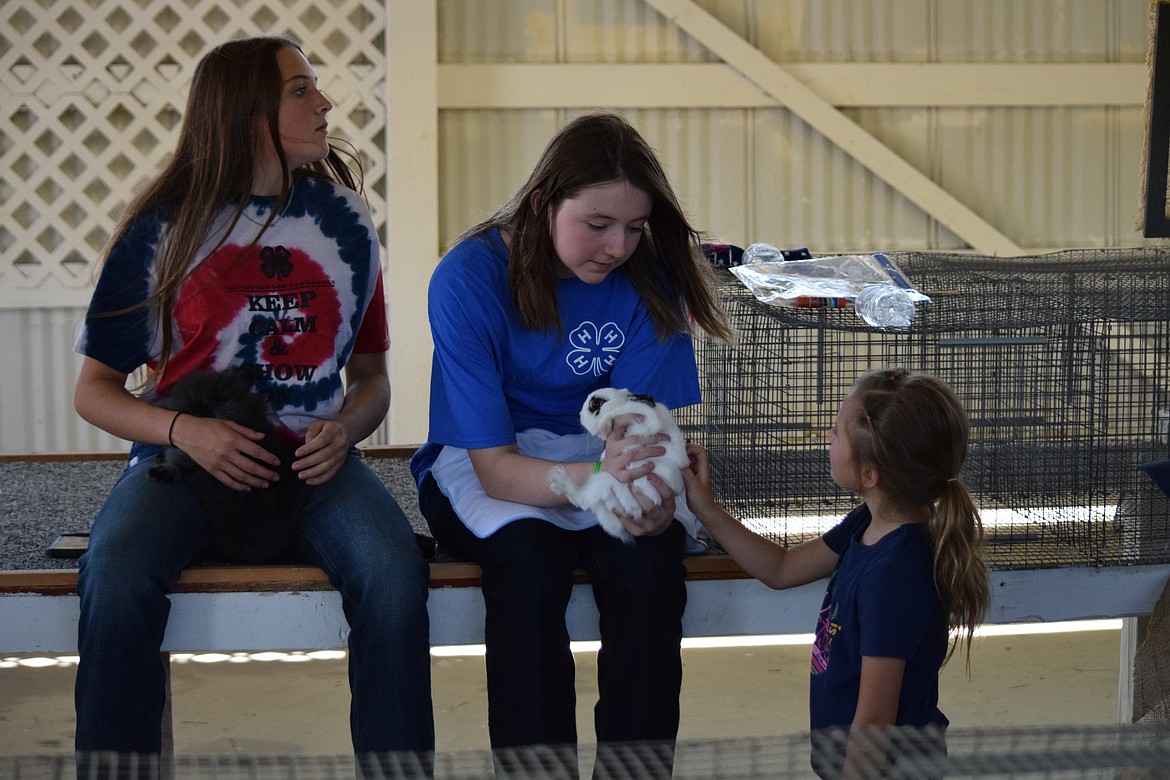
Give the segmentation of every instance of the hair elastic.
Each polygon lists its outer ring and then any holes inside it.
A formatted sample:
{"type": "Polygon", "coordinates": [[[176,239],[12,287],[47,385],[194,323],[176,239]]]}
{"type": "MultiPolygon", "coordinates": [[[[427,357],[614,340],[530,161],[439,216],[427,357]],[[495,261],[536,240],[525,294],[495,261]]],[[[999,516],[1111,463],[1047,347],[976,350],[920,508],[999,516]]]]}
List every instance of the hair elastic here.
{"type": "Polygon", "coordinates": [[[175,446],[173,440],[173,432],[175,424],[177,420],[183,413],[181,412],[176,412],[170,424],[168,431],[168,442],[171,447],[175,446]]]}

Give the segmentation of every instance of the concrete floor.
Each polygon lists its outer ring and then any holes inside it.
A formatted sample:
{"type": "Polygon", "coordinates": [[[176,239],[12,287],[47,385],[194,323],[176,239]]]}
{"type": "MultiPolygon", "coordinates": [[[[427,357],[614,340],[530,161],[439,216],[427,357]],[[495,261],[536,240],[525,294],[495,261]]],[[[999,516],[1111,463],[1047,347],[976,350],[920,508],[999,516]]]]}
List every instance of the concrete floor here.
{"type": "MultiPolygon", "coordinates": [[[[274,653],[214,662],[181,656],[172,661],[175,745],[177,754],[257,754],[342,755],[350,750],[347,723],[348,694],[344,659],[274,653]]],[[[1120,630],[1114,627],[1087,631],[978,637],[969,680],[960,657],[943,669],[941,705],[955,728],[1052,725],[1115,725],[1117,710],[1120,630]]],[[[685,650],[680,740],[792,735],[807,731],[808,644],[685,650]]],[[[19,656],[0,659],[0,756],[71,753],[73,732],[72,686],[75,675],[74,659],[55,660],[19,656]]],[[[487,749],[485,677],[483,656],[433,656],[433,683],[438,751],[456,751],[487,749]]],[[[591,709],[595,696],[596,654],[578,652],[579,732],[582,745],[593,743],[591,709]]]]}

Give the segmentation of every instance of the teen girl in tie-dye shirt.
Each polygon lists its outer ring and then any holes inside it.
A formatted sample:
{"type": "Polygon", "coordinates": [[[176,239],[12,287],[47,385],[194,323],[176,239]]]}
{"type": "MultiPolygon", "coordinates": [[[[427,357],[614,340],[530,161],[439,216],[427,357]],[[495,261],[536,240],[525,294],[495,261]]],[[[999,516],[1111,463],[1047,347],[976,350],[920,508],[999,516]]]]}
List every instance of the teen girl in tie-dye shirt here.
{"type": "Polygon", "coordinates": [[[354,447],[376,429],[389,409],[390,391],[386,363],[388,340],[377,234],[353,173],[329,142],[327,117],[332,105],[317,87],[316,74],[297,45],[282,37],[237,39],[211,50],[196,67],[177,148],[167,166],[132,200],[110,243],[76,349],[84,355],[74,403],[83,419],[131,443],[129,463],[93,522],[89,549],[81,559],[76,748],[85,761],[112,753],[159,754],[167,674],[158,659],[168,617],[167,589],[208,544],[208,520],[190,482],[160,483],[146,477],[154,454],[168,444],[180,449],[221,484],[238,491],[261,491],[278,478],[279,459],[260,445],[261,433],[226,420],[171,411],[155,403],[176,381],[194,371],[243,367],[270,402],[272,422],[294,443],[293,477],[312,487],[299,519],[295,557],[322,568],[340,592],[350,630],[351,735],[355,751],[365,757],[434,749],[429,677],[428,571],[405,515],[354,447]]]}

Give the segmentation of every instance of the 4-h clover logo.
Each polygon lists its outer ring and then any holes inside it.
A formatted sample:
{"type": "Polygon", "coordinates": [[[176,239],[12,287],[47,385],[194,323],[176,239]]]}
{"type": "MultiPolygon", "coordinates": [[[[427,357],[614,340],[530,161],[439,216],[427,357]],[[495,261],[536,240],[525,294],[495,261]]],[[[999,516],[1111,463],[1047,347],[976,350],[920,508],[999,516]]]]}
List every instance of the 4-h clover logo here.
{"type": "Polygon", "coordinates": [[[269,280],[275,276],[279,282],[291,274],[293,270],[292,254],[285,246],[266,246],[261,249],[259,257],[261,261],[260,270],[269,280]]]}
{"type": "Polygon", "coordinates": [[[614,363],[624,343],[624,334],[615,323],[609,322],[599,326],[591,322],[586,321],[577,326],[569,335],[569,342],[573,348],[566,357],[568,365],[578,375],[602,376],[614,363]]]}

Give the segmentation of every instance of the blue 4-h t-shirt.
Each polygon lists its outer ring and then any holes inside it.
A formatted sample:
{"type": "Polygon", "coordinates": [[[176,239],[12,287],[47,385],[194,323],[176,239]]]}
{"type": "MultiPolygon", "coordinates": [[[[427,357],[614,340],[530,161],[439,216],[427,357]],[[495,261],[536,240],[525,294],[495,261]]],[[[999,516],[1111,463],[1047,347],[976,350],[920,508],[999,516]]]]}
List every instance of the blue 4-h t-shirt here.
{"type": "Polygon", "coordinates": [[[589,393],[601,386],[614,386],[649,393],[672,409],[693,404],[700,400],[691,335],[679,333],[660,343],[641,299],[620,269],[595,286],[574,278],[558,281],[557,300],[565,334],[524,329],[508,288],[507,249],[496,229],[462,241],[445,256],[433,274],[429,288],[428,309],[434,344],[431,386],[429,442],[466,448],[484,448],[514,444],[517,432],[536,427],[558,434],[580,433],[579,409],[589,393]]]}
{"type": "Polygon", "coordinates": [[[599,387],[612,386],[650,394],[673,410],[699,402],[700,398],[692,339],[689,333],[679,333],[659,342],[645,305],[620,268],[593,286],[574,278],[558,281],[556,293],[564,334],[525,329],[510,294],[508,279],[508,251],[498,231],[493,229],[462,241],[444,256],[430,279],[428,309],[434,345],[428,442],[416,455],[411,466],[418,482],[430,470],[442,447],[476,449],[516,444],[519,433],[536,429],[558,437],[582,436],[579,412],[588,394],[599,387]]]}
{"type": "Polygon", "coordinates": [[[938,675],[948,647],[946,620],[933,578],[933,551],[922,525],[903,524],[869,547],[858,541],[872,519],[868,507],[862,504],[821,538],[841,558],[830,580],[816,627],[810,682],[810,728],[847,727],[852,723],[858,700],[862,656],[904,658],[906,666],[900,695],[896,725],[947,727],[948,721],[938,707],[938,675]]]}

